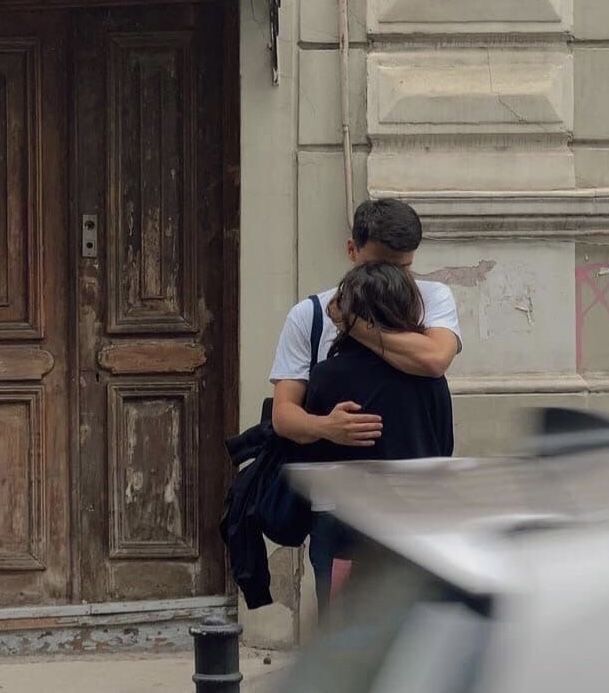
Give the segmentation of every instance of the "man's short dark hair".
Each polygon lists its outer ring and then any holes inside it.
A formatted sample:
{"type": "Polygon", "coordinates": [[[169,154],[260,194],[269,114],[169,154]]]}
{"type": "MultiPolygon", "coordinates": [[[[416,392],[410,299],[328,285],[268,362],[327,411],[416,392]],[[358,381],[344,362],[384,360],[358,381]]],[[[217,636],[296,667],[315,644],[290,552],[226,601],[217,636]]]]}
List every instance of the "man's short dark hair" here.
{"type": "Polygon", "coordinates": [[[420,219],[414,209],[409,205],[399,200],[390,198],[374,200],[367,200],[360,204],[355,212],[352,236],[357,248],[361,249],[370,241],[378,242],[397,252],[411,252],[417,250],[422,238],[422,228],[420,219]]]}

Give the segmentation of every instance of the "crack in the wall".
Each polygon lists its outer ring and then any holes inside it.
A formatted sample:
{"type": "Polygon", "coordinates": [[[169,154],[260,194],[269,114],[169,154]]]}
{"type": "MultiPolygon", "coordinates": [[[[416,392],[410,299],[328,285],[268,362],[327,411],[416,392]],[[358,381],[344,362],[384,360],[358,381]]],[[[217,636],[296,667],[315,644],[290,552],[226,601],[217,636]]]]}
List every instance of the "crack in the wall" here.
{"type": "Polygon", "coordinates": [[[516,305],[515,309],[526,314],[527,318],[528,324],[532,326],[535,322],[533,301],[531,296],[529,293],[526,298],[526,305],[516,305]]]}
{"type": "Polygon", "coordinates": [[[545,127],[543,123],[536,121],[531,121],[527,118],[516,111],[510,104],[506,102],[503,95],[495,89],[493,79],[491,59],[490,49],[488,47],[486,51],[488,72],[489,76],[489,85],[491,93],[497,98],[498,103],[502,106],[512,115],[516,118],[519,123],[527,125],[532,125],[538,127],[543,132],[547,134],[552,134],[552,131],[545,127]]]}

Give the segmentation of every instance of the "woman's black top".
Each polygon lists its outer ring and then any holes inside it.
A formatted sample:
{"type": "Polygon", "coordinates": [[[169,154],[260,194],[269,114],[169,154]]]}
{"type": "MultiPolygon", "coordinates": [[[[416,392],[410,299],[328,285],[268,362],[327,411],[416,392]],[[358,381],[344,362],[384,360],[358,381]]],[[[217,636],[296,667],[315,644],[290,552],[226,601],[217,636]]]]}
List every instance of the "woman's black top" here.
{"type": "Polygon", "coordinates": [[[446,378],[421,377],[402,373],[391,366],[373,352],[349,337],[342,343],[338,354],[318,364],[311,373],[305,408],[309,413],[327,416],[338,403],[352,401],[362,406],[362,413],[379,414],[383,421],[383,434],[373,447],[353,447],[337,445],[325,440],[310,445],[298,446],[292,458],[301,461],[329,461],[367,459],[403,459],[452,456],[454,443],[451,396],[446,378]]]}

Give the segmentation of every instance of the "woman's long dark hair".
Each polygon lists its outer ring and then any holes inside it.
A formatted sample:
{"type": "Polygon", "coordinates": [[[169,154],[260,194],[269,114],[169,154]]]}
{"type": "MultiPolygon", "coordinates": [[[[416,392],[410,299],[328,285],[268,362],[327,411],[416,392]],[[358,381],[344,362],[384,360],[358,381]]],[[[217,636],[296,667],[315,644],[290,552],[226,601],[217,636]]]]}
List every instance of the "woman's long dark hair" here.
{"type": "Polygon", "coordinates": [[[357,319],[364,321],[370,329],[378,330],[380,339],[383,331],[407,331],[423,333],[424,304],[416,282],[410,273],[397,265],[383,262],[369,262],[358,266],[349,271],[340,283],[334,302],[339,312],[342,328],[330,351],[331,356],[340,350],[340,345],[349,335],[357,319]]]}

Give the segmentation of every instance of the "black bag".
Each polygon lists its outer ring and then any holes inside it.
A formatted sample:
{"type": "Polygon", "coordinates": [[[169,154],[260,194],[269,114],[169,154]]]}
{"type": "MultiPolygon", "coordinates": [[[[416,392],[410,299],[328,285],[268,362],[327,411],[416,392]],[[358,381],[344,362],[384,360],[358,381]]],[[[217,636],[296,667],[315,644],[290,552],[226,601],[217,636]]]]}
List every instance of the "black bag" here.
{"type": "MultiPolygon", "coordinates": [[[[319,347],[323,330],[323,311],[318,295],[311,295],[309,298],[313,305],[313,318],[310,337],[311,351],[311,358],[309,374],[318,362],[319,353],[319,347]]],[[[267,398],[263,401],[261,417],[261,422],[272,421],[272,416],[273,398],[267,398]]]]}
{"type": "MultiPolygon", "coordinates": [[[[261,486],[264,490],[260,499],[258,515],[261,528],[266,537],[275,543],[282,546],[299,547],[310,532],[311,522],[311,513],[310,502],[291,489],[282,472],[284,457],[283,450],[290,445],[284,441],[278,440],[273,443],[276,447],[275,454],[269,455],[269,463],[263,474],[261,486]]],[[[310,337],[311,347],[310,373],[318,361],[319,349],[323,328],[323,316],[321,304],[318,295],[308,297],[313,304],[313,318],[310,337]]],[[[272,419],[272,398],[268,398],[263,405],[262,422],[272,419]]]]}
{"type": "Polygon", "coordinates": [[[283,473],[285,455],[283,450],[284,442],[280,439],[276,439],[267,451],[267,463],[261,473],[260,484],[261,493],[258,503],[258,510],[257,515],[260,528],[266,537],[276,544],[289,547],[300,547],[310,532],[312,519],[310,502],[292,489],[283,473]]]}

